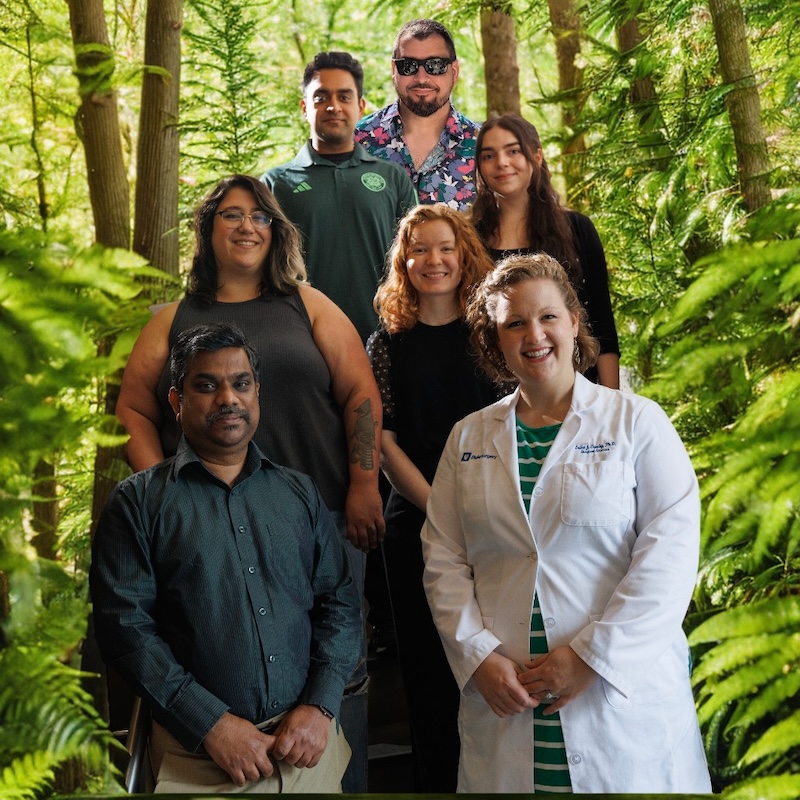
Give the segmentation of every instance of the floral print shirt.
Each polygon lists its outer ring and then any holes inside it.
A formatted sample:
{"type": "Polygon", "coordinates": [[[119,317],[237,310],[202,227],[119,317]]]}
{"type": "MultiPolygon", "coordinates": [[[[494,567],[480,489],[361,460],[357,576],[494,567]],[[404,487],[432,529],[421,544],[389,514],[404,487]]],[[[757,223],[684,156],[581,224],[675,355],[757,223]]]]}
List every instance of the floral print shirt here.
{"type": "Polygon", "coordinates": [[[479,125],[460,114],[450,103],[450,114],[441,135],[439,143],[428,156],[418,171],[415,168],[403,135],[403,124],[398,107],[398,100],[390,105],[360,120],[355,130],[355,140],[375,156],[398,164],[406,170],[417,190],[420,204],[432,204],[442,202],[455,209],[464,211],[473,203],[475,195],[475,145],[479,125]]]}

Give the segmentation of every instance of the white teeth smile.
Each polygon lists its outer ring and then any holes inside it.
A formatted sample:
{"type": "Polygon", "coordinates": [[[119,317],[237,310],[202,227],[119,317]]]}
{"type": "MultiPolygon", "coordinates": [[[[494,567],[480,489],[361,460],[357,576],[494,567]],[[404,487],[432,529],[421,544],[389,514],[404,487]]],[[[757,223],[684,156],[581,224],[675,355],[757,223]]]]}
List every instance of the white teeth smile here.
{"type": "Polygon", "coordinates": [[[551,348],[542,348],[537,350],[529,351],[525,352],[524,355],[529,358],[539,358],[544,356],[548,354],[551,350],[551,348]]]}
{"type": "Polygon", "coordinates": [[[253,247],[257,246],[258,243],[251,240],[239,240],[241,241],[236,241],[235,244],[242,246],[253,247]]]}
{"type": "Polygon", "coordinates": [[[429,278],[434,278],[443,277],[447,275],[447,273],[445,272],[435,272],[433,273],[424,273],[424,277],[429,278]]]}

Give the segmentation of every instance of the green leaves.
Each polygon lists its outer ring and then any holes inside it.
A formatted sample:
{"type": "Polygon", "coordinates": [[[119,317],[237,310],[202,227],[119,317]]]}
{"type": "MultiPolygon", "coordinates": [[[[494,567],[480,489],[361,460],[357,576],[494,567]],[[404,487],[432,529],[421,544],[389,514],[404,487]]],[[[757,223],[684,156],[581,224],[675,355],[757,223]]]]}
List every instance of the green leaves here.
{"type": "Polygon", "coordinates": [[[726,610],[711,617],[694,629],[689,638],[692,647],[711,644],[710,649],[705,650],[693,675],[693,683],[697,687],[698,717],[707,734],[707,743],[720,761],[735,767],[735,774],[743,775],[777,771],[791,763],[800,745],[800,712],[793,701],[800,693],[800,594],[776,597],[726,610]]]}
{"type": "Polygon", "coordinates": [[[10,647],[0,650],[0,673],[2,680],[0,697],[0,797],[34,798],[52,785],[56,769],[68,759],[78,757],[86,764],[96,769],[107,760],[108,747],[114,744],[113,737],[92,706],[90,697],[81,687],[79,673],[59,661],[46,648],[10,647]]]}
{"type": "Polygon", "coordinates": [[[0,231],[0,378],[0,572],[4,576],[2,601],[10,601],[10,613],[3,617],[0,633],[0,797],[34,798],[50,793],[57,770],[72,758],[99,774],[107,773],[107,754],[112,738],[81,684],[86,676],[73,668],[79,643],[85,635],[88,609],[85,567],[88,560],[91,486],[95,442],[109,440],[109,419],[97,410],[98,387],[118,368],[130,347],[132,337],[116,336],[121,332],[139,330],[149,314],[146,307],[147,290],[154,279],[162,286],[167,277],[131,253],[94,247],[83,250],[29,231],[0,231]],[[46,459],[57,487],[51,498],[58,508],[57,547],[63,562],[31,556],[31,507],[36,498],[35,467],[46,459]],[[99,355],[98,343],[115,335],[119,341],[109,357],[99,355]]]}
{"type": "Polygon", "coordinates": [[[130,315],[131,301],[143,292],[142,278],[157,276],[164,280],[164,273],[145,268],[143,260],[128,251],[108,251],[98,247],[76,252],[61,244],[48,244],[39,234],[0,232],[0,336],[5,344],[0,352],[0,448],[6,458],[19,458],[21,472],[28,472],[35,458],[67,444],[83,433],[83,411],[65,393],[66,386],[73,393],[83,387],[88,390],[109,365],[96,354],[98,340],[124,327],[141,326],[142,315],[130,315]]]}

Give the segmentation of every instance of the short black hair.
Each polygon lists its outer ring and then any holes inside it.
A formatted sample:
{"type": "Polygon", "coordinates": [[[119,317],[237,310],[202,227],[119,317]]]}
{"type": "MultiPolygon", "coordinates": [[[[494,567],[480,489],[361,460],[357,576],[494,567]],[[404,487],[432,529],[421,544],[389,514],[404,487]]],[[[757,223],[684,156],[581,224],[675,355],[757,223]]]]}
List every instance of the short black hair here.
{"type": "Polygon", "coordinates": [[[450,58],[457,59],[455,45],[452,37],[447,28],[436,20],[424,18],[412,20],[404,24],[398,32],[394,42],[393,53],[394,58],[400,57],[400,49],[401,43],[408,39],[424,40],[433,35],[441,36],[445,43],[450,58]]]}
{"type": "Polygon", "coordinates": [[[324,51],[317,54],[312,61],[308,63],[304,71],[302,87],[303,94],[316,73],[323,69],[338,69],[346,71],[352,75],[357,88],[357,93],[359,100],[363,95],[363,80],[364,76],[363,69],[358,61],[349,53],[341,51],[324,51]]]}
{"type": "Polygon", "coordinates": [[[178,335],[170,353],[170,363],[171,383],[178,393],[182,392],[186,374],[197,354],[205,352],[213,352],[229,348],[243,349],[247,355],[256,383],[259,383],[259,360],[258,355],[248,342],[242,331],[235,325],[223,323],[197,325],[185,330],[178,335]]]}

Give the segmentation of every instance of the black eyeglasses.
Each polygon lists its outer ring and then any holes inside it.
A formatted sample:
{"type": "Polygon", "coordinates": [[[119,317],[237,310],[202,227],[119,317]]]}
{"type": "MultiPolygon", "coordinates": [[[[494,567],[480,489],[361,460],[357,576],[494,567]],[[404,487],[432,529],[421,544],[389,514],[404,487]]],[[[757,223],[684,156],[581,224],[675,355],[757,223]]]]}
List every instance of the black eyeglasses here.
{"type": "Polygon", "coordinates": [[[241,226],[245,218],[249,217],[254,228],[259,229],[263,229],[269,227],[272,222],[272,218],[265,213],[257,211],[250,214],[244,214],[243,212],[234,210],[227,210],[216,213],[222,218],[223,223],[230,228],[237,228],[241,226]]]}
{"type": "Polygon", "coordinates": [[[450,64],[454,62],[455,58],[443,57],[432,57],[422,60],[407,58],[393,58],[392,60],[396,67],[399,74],[406,77],[416,75],[421,65],[424,66],[425,72],[429,75],[442,75],[448,72],[450,64]]]}

